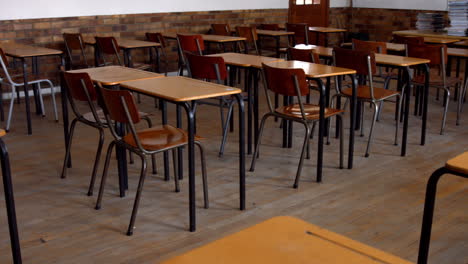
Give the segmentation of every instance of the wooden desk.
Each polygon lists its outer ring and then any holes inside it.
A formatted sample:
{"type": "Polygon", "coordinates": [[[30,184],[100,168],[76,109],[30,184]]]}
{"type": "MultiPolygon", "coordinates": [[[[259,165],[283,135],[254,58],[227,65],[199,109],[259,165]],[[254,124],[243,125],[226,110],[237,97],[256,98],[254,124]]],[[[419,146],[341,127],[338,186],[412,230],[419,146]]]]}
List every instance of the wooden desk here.
{"type": "Polygon", "coordinates": [[[452,58],[454,58],[457,60],[456,67],[456,77],[459,77],[460,71],[460,63],[461,59],[465,59],[465,68],[464,81],[465,85],[462,88],[462,90],[466,89],[466,88],[468,84],[468,49],[460,48],[448,48],[447,50],[448,56],[447,71],[447,75],[450,76],[452,71],[452,58]]]}
{"type": "Polygon", "coordinates": [[[163,262],[163,264],[213,264],[217,263],[230,264],[255,264],[259,263],[282,264],[310,263],[331,264],[341,263],[354,264],[412,264],[410,262],[359,242],[296,218],[288,216],[281,216],[273,218],[190,251],[163,262]]]}
{"type": "MultiPolygon", "coordinates": [[[[127,81],[156,78],[162,78],[164,75],[121,66],[103,66],[105,67],[90,68],[67,71],[73,73],[84,72],[88,73],[93,82],[98,82],[105,86],[117,86],[121,83],[127,81]]],[[[125,191],[128,187],[127,172],[126,153],[121,147],[117,147],[117,155],[119,159],[118,165],[119,169],[120,196],[125,197],[125,191]]],[[[68,143],[69,137],[69,124],[67,100],[67,92],[66,83],[62,81],[62,111],[65,133],[65,142],[68,143]]],[[[119,126],[117,130],[120,135],[124,135],[123,127],[119,126]]],[[[165,164],[168,163],[168,157],[165,153],[165,164]]]]}
{"type": "Polygon", "coordinates": [[[425,43],[438,44],[449,44],[454,43],[459,41],[461,39],[444,38],[428,37],[424,37],[424,39],[425,43]]]}
{"type": "MultiPolygon", "coordinates": [[[[319,133],[318,140],[318,150],[317,173],[317,182],[321,182],[322,176],[323,152],[323,138],[325,134],[325,107],[327,107],[326,90],[325,86],[321,78],[327,78],[327,83],[330,83],[330,77],[350,75],[352,82],[352,91],[351,102],[350,126],[351,128],[355,127],[356,110],[357,94],[357,83],[355,77],[356,71],[349,69],[313,63],[298,61],[277,61],[275,62],[266,63],[268,66],[287,69],[296,68],[303,69],[307,77],[316,81],[320,92],[320,98],[319,102],[320,108],[319,133]]],[[[354,141],[354,129],[350,129],[350,139],[348,157],[348,168],[351,169],[353,165],[354,141]]]]}
{"type": "MultiPolygon", "coordinates": [[[[411,82],[410,78],[409,67],[416,66],[422,67],[424,71],[429,71],[427,64],[430,60],[423,59],[400,56],[395,55],[383,54],[375,53],[376,64],[383,66],[390,66],[398,68],[405,71],[407,74],[407,86],[406,93],[408,93],[406,98],[411,98],[409,92],[411,89],[410,82],[411,82]]],[[[407,136],[408,125],[409,99],[405,103],[405,116],[403,134],[403,141],[402,145],[401,156],[406,156],[407,136]]],[[[427,122],[427,93],[425,93],[425,97],[424,101],[423,110],[421,138],[421,145],[425,145],[426,130],[427,122]]],[[[324,47],[315,46],[316,50],[319,55],[330,59],[333,55],[333,49],[324,47]]],[[[428,92],[428,85],[429,79],[426,80],[425,91],[428,92]]]]}
{"type": "Polygon", "coordinates": [[[257,29],[256,31],[259,37],[270,37],[275,39],[276,51],[276,57],[280,58],[280,38],[284,36],[288,36],[287,37],[291,36],[295,34],[294,32],[282,31],[269,30],[265,30],[257,29]]]}
{"type": "Polygon", "coordinates": [[[89,68],[67,71],[73,73],[85,72],[89,74],[91,79],[95,82],[98,82],[105,86],[109,86],[118,85],[123,82],[137,80],[157,78],[164,77],[164,75],[156,73],[145,71],[140,70],[132,68],[120,66],[105,66],[103,67],[89,68]]]}
{"type": "Polygon", "coordinates": [[[430,30],[405,30],[401,31],[394,31],[393,34],[405,36],[418,36],[434,38],[444,38],[462,40],[468,40],[468,36],[458,36],[448,35],[447,33],[441,32],[434,32],[430,30]]]}
{"type": "Polygon", "coordinates": [[[258,139],[259,121],[259,111],[258,94],[259,72],[263,63],[275,61],[282,61],[284,59],[238,53],[221,53],[219,54],[213,54],[208,56],[222,57],[224,60],[226,65],[230,66],[230,79],[231,83],[230,86],[234,86],[235,72],[234,68],[241,68],[246,69],[247,73],[246,74],[245,88],[248,93],[249,102],[253,102],[253,106],[248,103],[248,121],[247,128],[248,132],[247,141],[247,153],[252,154],[252,144],[256,144],[258,139]],[[253,117],[253,130],[252,127],[252,115],[253,117]],[[253,83],[253,92],[252,89],[252,81],[253,83]],[[252,143],[252,138],[254,139],[252,143]]]}
{"type": "MultiPolygon", "coordinates": [[[[26,58],[32,58],[32,70],[33,74],[39,74],[37,57],[54,56],[59,56],[61,61],[61,65],[64,66],[65,64],[62,51],[58,50],[41,47],[32,46],[16,43],[9,43],[7,44],[1,44],[2,49],[6,55],[11,57],[20,59],[22,65],[24,86],[25,100],[27,120],[27,124],[28,134],[32,134],[32,129],[30,111],[30,107],[28,89],[27,87],[28,79],[26,58]]],[[[40,106],[40,102],[37,89],[33,86],[34,98],[35,96],[36,114],[43,114],[40,106]]],[[[63,101],[63,95],[62,98],[63,101]]]]}
{"type": "Polygon", "coordinates": [[[177,39],[177,34],[182,35],[201,35],[203,39],[205,42],[222,43],[234,42],[245,41],[246,39],[247,38],[232,36],[212,35],[207,34],[187,33],[175,33],[169,32],[171,33],[163,33],[163,37],[167,38],[168,39],[177,39]]]}
{"type": "MultiPolygon", "coordinates": [[[[164,78],[159,78],[133,81],[121,83],[121,87],[127,89],[150,96],[160,98],[172,102],[185,108],[187,114],[188,132],[189,182],[189,190],[190,232],[196,231],[195,182],[194,137],[196,104],[196,100],[211,98],[222,96],[233,95],[235,96],[239,105],[239,169],[240,191],[240,209],[245,210],[245,158],[244,129],[244,107],[240,89],[183,77],[168,77],[164,78]]],[[[168,121],[163,119],[163,124],[168,121]]],[[[180,121],[178,116],[178,126],[180,121]]]]}
{"type": "Polygon", "coordinates": [[[321,33],[325,35],[325,46],[328,46],[328,34],[331,33],[346,33],[347,30],[343,29],[328,27],[309,27],[308,30],[312,32],[316,32],[317,36],[317,43],[315,44],[319,44],[319,36],[321,33]]]}
{"type": "MultiPolygon", "coordinates": [[[[388,51],[402,52],[406,50],[405,45],[403,44],[394,43],[386,42],[386,46],[388,51]]],[[[343,42],[342,47],[346,47],[348,48],[352,47],[352,43],[344,43],[343,42]]]]}
{"type": "MultiPolygon", "coordinates": [[[[128,67],[133,67],[133,62],[131,56],[131,50],[141,48],[154,48],[158,57],[159,55],[158,49],[162,46],[158,43],[147,41],[136,40],[128,39],[117,39],[117,43],[119,47],[123,50],[124,54],[124,64],[128,67]]],[[[96,42],[94,38],[85,38],[85,44],[88,45],[93,46],[95,50],[95,66],[99,65],[98,59],[100,55],[96,46],[96,42]]]]}
{"type": "Polygon", "coordinates": [[[468,47],[468,40],[463,40],[465,41],[461,41],[453,43],[453,45],[460,46],[465,48],[468,47]]]}

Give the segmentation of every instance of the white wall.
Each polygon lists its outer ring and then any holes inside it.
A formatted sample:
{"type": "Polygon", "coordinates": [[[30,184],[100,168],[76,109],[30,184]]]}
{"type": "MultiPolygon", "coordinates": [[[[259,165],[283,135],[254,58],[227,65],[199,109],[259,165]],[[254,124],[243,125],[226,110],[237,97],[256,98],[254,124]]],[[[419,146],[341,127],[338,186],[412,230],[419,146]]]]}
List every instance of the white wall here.
{"type": "Polygon", "coordinates": [[[398,9],[407,9],[430,10],[447,10],[447,0],[353,0],[353,7],[370,8],[377,8],[398,9]]]}
{"type": "Polygon", "coordinates": [[[0,0],[0,3],[4,1],[8,1],[8,4],[2,4],[0,12],[0,20],[38,18],[62,17],[77,16],[104,15],[121,14],[146,13],[173,12],[219,10],[254,9],[283,8],[288,8],[288,0],[4,0],[0,0]]]}

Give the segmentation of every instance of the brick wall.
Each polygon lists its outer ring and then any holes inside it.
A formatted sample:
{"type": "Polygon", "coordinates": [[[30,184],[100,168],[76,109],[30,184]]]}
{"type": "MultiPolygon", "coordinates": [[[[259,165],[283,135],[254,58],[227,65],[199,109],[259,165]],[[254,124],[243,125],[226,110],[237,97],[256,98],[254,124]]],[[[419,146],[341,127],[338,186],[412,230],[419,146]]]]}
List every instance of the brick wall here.
{"type": "Polygon", "coordinates": [[[352,32],[369,33],[370,40],[381,41],[389,41],[392,36],[392,32],[399,30],[415,29],[418,14],[422,12],[441,13],[448,14],[444,11],[411,10],[389,9],[361,8],[353,8],[349,16],[352,32]]]}
{"type": "MultiPolygon", "coordinates": [[[[144,32],[182,32],[205,33],[209,30],[212,23],[229,23],[232,27],[240,25],[267,23],[277,23],[284,24],[287,20],[287,9],[263,9],[261,10],[243,10],[221,11],[189,12],[160,13],[142,14],[96,16],[32,19],[0,21],[0,43],[11,42],[30,44],[63,50],[63,42],[62,33],[81,33],[86,38],[91,38],[97,35],[104,36],[113,36],[119,38],[138,39],[145,40],[144,32]]],[[[58,59],[54,58],[40,58],[41,70],[50,78],[56,78],[58,59]]],[[[176,61],[176,55],[174,42],[169,49],[169,60],[176,61]]],[[[143,58],[141,52],[134,52],[132,57],[136,60],[143,58]]],[[[93,58],[92,48],[88,48],[89,58],[93,58]]],[[[176,64],[172,63],[170,69],[175,70],[176,64]]]]}

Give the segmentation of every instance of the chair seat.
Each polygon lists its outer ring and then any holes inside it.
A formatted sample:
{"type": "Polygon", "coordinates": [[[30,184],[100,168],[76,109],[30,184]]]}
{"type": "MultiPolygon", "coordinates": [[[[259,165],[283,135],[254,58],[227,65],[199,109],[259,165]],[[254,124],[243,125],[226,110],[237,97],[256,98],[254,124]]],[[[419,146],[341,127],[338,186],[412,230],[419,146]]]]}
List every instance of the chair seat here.
{"type": "MultiPolygon", "coordinates": [[[[179,128],[174,127],[170,125],[163,125],[161,126],[157,126],[150,128],[137,131],[137,135],[144,149],[150,151],[154,151],[182,146],[188,144],[188,136],[187,132],[179,128]]],[[[138,147],[137,146],[134,139],[132,134],[128,134],[122,138],[126,143],[134,147],[138,147]]],[[[195,140],[198,141],[202,139],[201,137],[195,136],[195,140]]]]}
{"type": "Polygon", "coordinates": [[[464,153],[459,155],[454,158],[453,158],[448,161],[447,161],[445,166],[446,168],[462,174],[468,174],[468,152],[466,152],[464,153]]]}
{"type": "MultiPolygon", "coordinates": [[[[443,86],[443,81],[440,75],[432,74],[430,76],[429,85],[434,86],[443,86]]],[[[460,77],[454,77],[450,76],[452,77],[446,77],[446,83],[447,87],[455,86],[456,84],[461,83],[463,79],[460,77]]],[[[415,84],[420,85],[424,85],[425,83],[425,76],[423,75],[417,75],[413,78],[412,82],[415,84]]]]}
{"type": "MultiPolygon", "coordinates": [[[[280,114],[289,116],[297,118],[302,118],[301,112],[299,104],[293,104],[293,105],[279,107],[279,108],[275,109],[275,112],[280,114]]],[[[319,120],[320,117],[319,114],[320,107],[318,105],[310,104],[304,104],[304,110],[306,117],[307,120],[319,120]]],[[[325,108],[325,118],[327,118],[338,114],[344,112],[344,111],[339,109],[325,108]]]]}
{"type": "MultiPolygon", "coordinates": [[[[374,87],[373,89],[374,93],[374,98],[377,100],[382,100],[395,96],[399,94],[399,92],[391,90],[387,90],[382,88],[378,88],[374,87]]],[[[361,85],[359,85],[357,91],[357,98],[359,99],[372,100],[371,95],[370,91],[371,91],[369,86],[361,85]]],[[[352,97],[352,88],[347,88],[342,90],[342,94],[352,97]]]]}
{"type": "MultiPolygon", "coordinates": [[[[39,75],[35,74],[28,73],[27,76],[28,83],[33,82],[39,80],[45,80],[48,79],[44,76],[39,75]]],[[[24,77],[22,73],[20,74],[16,74],[11,76],[12,81],[18,84],[23,85],[24,83],[24,77]]],[[[6,78],[5,81],[7,80],[6,78]]]]}

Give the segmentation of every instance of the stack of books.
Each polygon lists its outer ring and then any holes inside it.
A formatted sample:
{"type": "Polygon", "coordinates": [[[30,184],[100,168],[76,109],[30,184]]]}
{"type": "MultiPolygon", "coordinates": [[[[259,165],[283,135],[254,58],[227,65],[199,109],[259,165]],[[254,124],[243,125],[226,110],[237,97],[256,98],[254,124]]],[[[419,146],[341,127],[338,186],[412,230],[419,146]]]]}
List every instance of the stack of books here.
{"type": "Polygon", "coordinates": [[[447,32],[449,35],[460,36],[468,36],[468,0],[452,0],[448,2],[449,10],[450,27],[447,28],[447,32]]]}
{"type": "Polygon", "coordinates": [[[446,24],[446,20],[444,16],[444,14],[438,13],[419,13],[417,17],[416,28],[419,30],[430,30],[435,32],[439,32],[443,30],[445,28],[446,24]]]}

